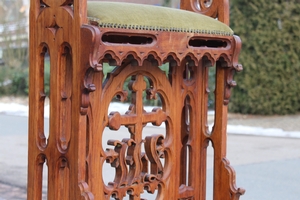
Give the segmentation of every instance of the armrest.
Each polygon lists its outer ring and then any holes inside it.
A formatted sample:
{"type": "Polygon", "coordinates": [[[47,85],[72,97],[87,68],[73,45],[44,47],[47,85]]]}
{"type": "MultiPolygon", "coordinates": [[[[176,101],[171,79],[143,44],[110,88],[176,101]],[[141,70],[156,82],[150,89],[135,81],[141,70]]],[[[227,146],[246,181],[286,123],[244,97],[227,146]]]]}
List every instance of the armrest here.
{"type": "Polygon", "coordinates": [[[180,8],[184,10],[192,11],[194,12],[203,14],[214,18],[218,18],[218,20],[228,25],[229,25],[229,0],[181,0],[180,4],[180,8]]]}

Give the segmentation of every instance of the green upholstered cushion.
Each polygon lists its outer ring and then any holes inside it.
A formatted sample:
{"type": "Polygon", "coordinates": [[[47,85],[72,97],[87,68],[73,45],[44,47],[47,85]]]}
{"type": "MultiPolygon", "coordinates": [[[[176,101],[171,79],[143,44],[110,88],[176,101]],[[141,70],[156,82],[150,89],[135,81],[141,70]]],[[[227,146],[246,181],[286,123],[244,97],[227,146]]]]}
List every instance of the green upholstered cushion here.
{"type": "Polygon", "coordinates": [[[96,21],[100,27],[135,29],[158,30],[165,31],[192,32],[219,35],[232,35],[233,31],[225,24],[207,16],[183,10],[164,7],[129,3],[107,2],[88,2],[88,10],[87,8],[88,16],[90,21],[96,21]]]}

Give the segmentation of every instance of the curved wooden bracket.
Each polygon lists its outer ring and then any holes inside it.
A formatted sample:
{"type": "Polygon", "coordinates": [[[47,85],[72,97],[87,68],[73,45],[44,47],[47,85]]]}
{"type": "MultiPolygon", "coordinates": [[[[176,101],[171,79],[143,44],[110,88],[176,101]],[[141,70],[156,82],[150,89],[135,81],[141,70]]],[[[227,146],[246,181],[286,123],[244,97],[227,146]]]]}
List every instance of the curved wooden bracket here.
{"type": "Polygon", "coordinates": [[[89,99],[89,93],[95,91],[96,89],[94,84],[93,83],[93,79],[94,73],[101,72],[103,68],[101,63],[99,65],[97,58],[99,57],[97,49],[98,45],[99,47],[100,39],[100,31],[96,27],[89,25],[82,25],[81,30],[81,49],[85,49],[81,53],[82,70],[82,74],[85,74],[83,79],[81,103],[80,112],[82,115],[86,115],[90,100],[89,99]]]}
{"type": "MultiPolygon", "coordinates": [[[[223,185],[230,189],[230,194],[228,199],[233,200],[238,200],[240,196],[244,194],[245,193],[245,189],[241,188],[237,188],[235,184],[235,171],[231,166],[229,161],[227,158],[223,158],[222,161],[224,173],[228,174],[227,175],[227,179],[225,181],[224,179],[223,185]]],[[[225,196],[224,199],[226,199],[225,196]]]]}
{"type": "Polygon", "coordinates": [[[235,49],[233,53],[232,63],[232,67],[228,68],[225,73],[226,79],[225,87],[224,100],[224,105],[228,105],[231,94],[231,88],[236,86],[237,84],[233,79],[234,73],[242,71],[243,69],[242,65],[238,63],[238,57],[240,53],[241,47],[241,41],[239,37],[238,36],[234,36],[234,40],[233,44],[235,45],[235,49]]]}

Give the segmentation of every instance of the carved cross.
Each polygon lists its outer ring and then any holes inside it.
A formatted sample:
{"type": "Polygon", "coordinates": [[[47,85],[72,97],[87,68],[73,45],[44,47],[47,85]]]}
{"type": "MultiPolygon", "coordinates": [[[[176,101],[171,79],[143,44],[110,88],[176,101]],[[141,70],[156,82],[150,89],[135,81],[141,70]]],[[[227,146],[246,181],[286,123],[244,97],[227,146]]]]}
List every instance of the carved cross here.
{"type": "MultiPolygon", "coordinates": [[[[129,145],[127,151],[126,162],[129,166],[129,170],[126,181],[129,185],[134,184],[138,184],[142,181],[141,178],[141,174],[143,170],[143,164],[142,159],[141,146],[144,141],[142,137],[142,132],[143,128],[146,124],[150,122],[154,125],[159,126],[162,122],[166,121],[167,117],[166,113],[159,108],[153,109],[152,112],[148,113],[144,110],[143,105],[143,93],[146,89],[147,85],[142,74],[133,75],[128,86],[132,93],[131,105],[125,115],[122,115],[118,112],[114,112],[110,113],[109,118],[108,127],[112,130],[118,130],[122,124],[128,128],[131,135],[132,145],[129,145]]],[[[160,171],[162,170],[160,165],[159,170],[160,171]]]]}
{"type": "Polygon", "coordinates": [[[118,130],[122,124],[123,125],[129,127],[130,133],[134,134],[138,134],[137,127],[141,128],[150,122],[154,125],[160,126],[162,122],[166,121],[167,115],[159,108],[154,108],[150,114],[146,112],[143,107],[143,93],[146,89],[146,83],[144,80],[142,75],[137,75],[132,77],[132,79],[129,84],[129,89],[132,90],[132,103],[129,108],[125,115],[122,115],[118,112],[111,112],[109,116],[109,120],[108,127],[112,130],[118,130]]]}

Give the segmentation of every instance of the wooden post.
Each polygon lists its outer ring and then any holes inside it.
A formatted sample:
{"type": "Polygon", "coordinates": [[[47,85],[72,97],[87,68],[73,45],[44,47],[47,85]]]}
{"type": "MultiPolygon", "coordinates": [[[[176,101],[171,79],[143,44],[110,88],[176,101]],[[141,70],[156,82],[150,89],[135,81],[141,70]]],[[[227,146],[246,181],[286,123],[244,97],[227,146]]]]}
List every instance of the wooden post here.
{"type": "Polygon", "coordinates": [[[81,149],[79,144],[83,133],[81,125],[83,121],[80,114],[81,95],[81,83],[77,81],[83,77],[80,70],[80,62],[81,49],[80,51],[81,26],[86,20],[86,1],[74,0],[30,0],[30,61],[29,122],[29,142],[28,175],[28,199],[34,200],[41,199],[42,195],[42,186],[47,184],[47,195],[48,199],[79,199],[81,192],[79,186],[80,181],[84,180],[85,172],[81,165],[84,165],[84,161],[80,160],[81,149]],[[47,103],[46,99],[49,99],[49,133],[46,133],[44,120],[45,107],[47,103]],[[50,74],[49,80],[47,80],[47,73],[48,69],[50,74]],[[47,176],[43,178],[44,171],[48,171],[47,176]],[[47,88],[49,85],[49,93],[47,88]]]}

